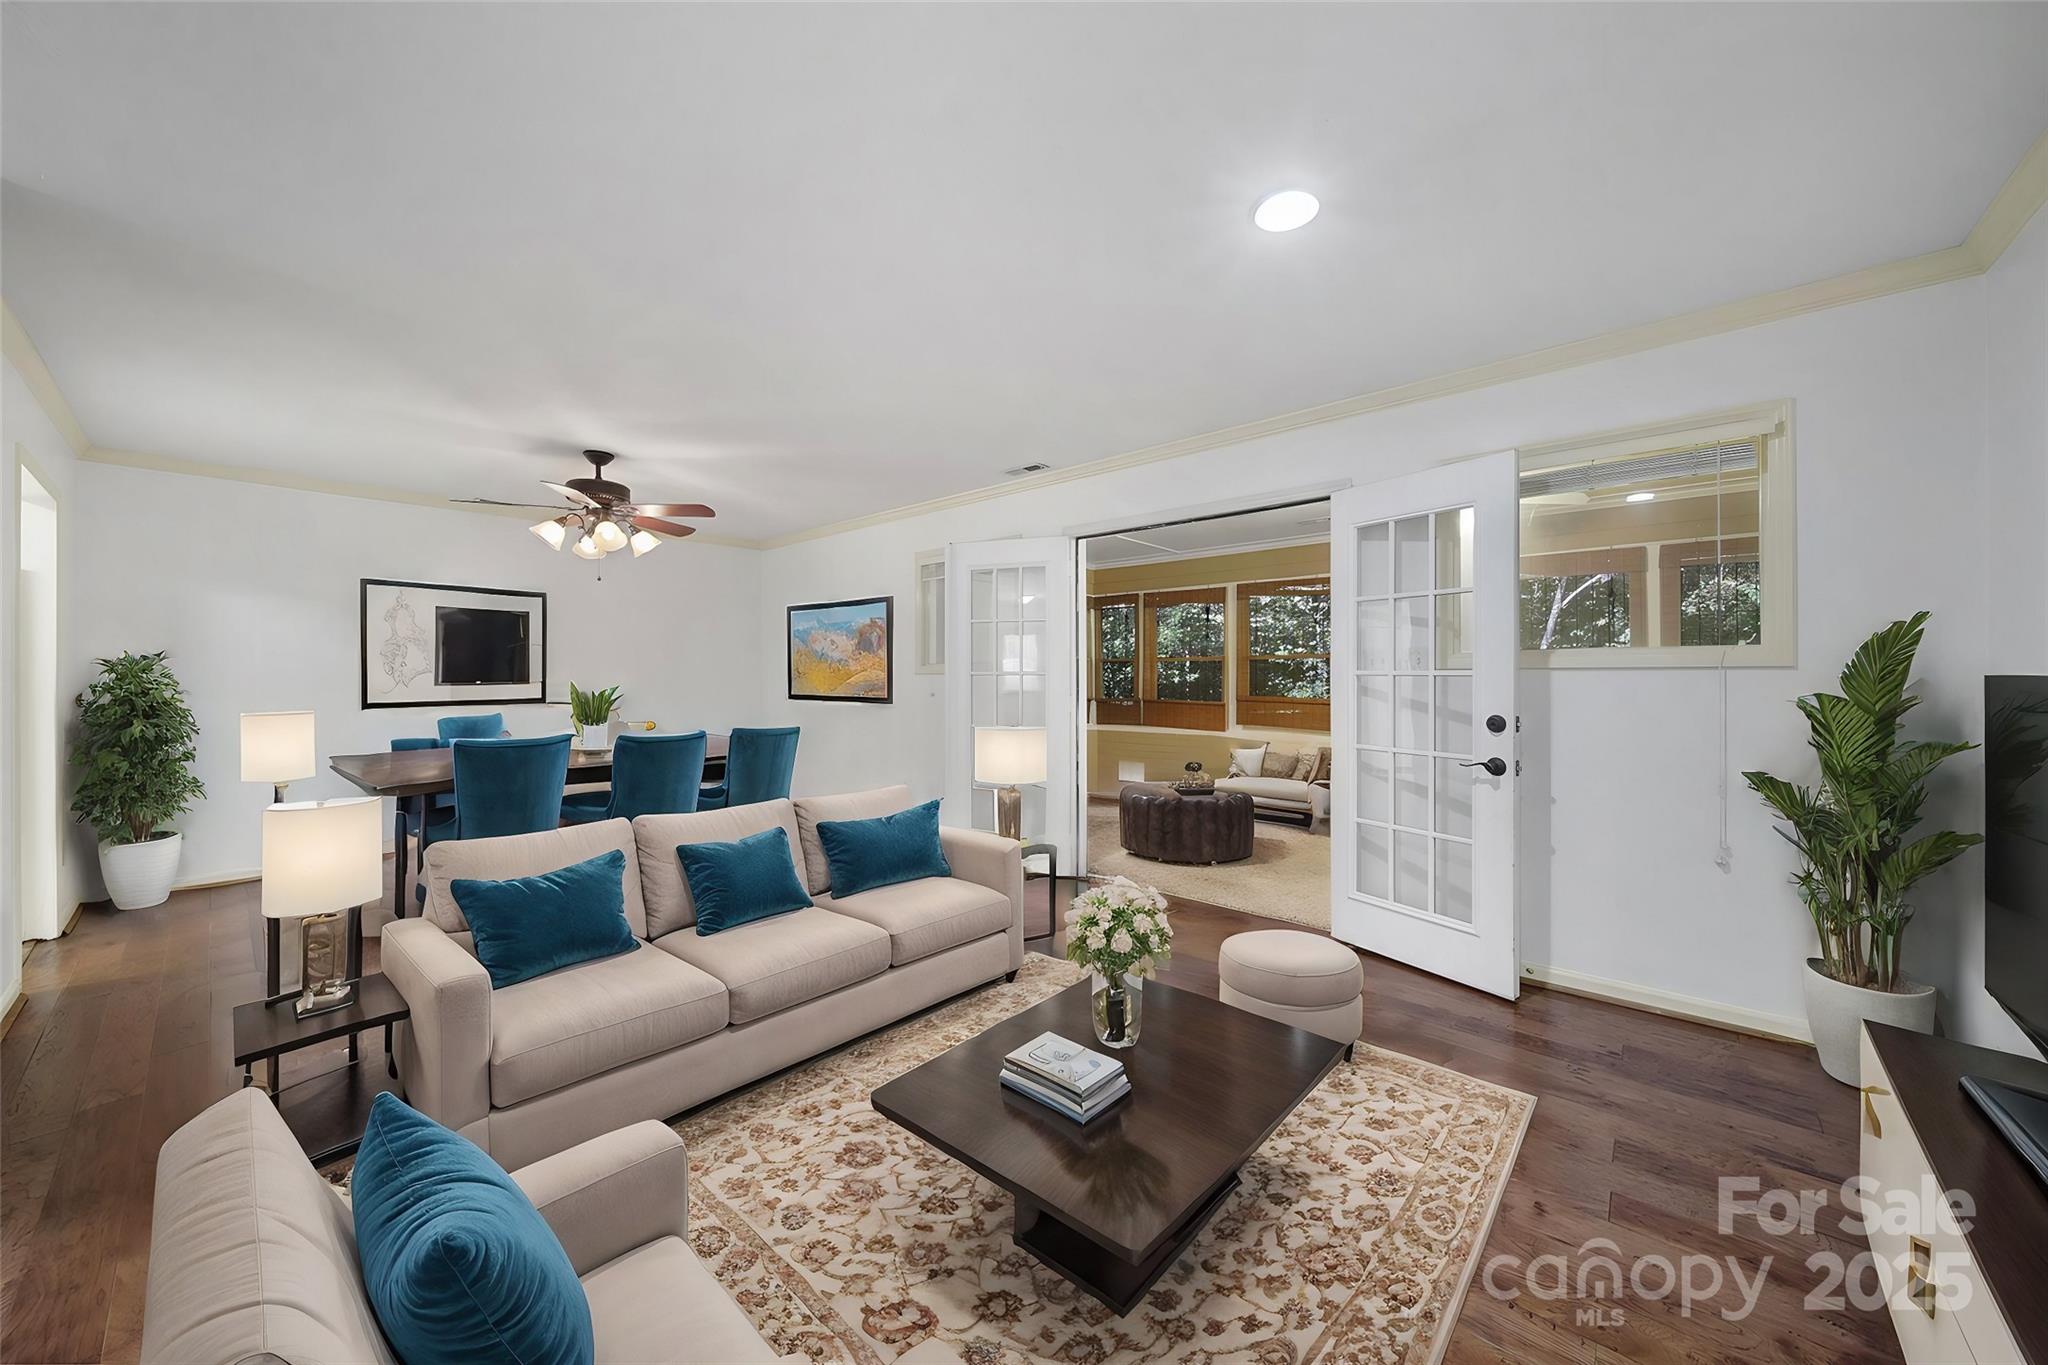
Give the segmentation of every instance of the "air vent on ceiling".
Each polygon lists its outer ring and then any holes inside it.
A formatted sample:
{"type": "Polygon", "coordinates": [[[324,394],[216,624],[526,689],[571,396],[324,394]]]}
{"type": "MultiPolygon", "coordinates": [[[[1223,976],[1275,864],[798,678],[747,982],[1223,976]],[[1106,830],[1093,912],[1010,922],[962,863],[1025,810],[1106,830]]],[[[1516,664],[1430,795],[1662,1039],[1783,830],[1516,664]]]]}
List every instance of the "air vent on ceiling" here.
{"type": "Polygon", "coordinates": [[[1035,462],[1011,468],[1004,471],[1006,477],[1020,477],[1050,470],[1053,466],[1042,462],[1035,462]]]}

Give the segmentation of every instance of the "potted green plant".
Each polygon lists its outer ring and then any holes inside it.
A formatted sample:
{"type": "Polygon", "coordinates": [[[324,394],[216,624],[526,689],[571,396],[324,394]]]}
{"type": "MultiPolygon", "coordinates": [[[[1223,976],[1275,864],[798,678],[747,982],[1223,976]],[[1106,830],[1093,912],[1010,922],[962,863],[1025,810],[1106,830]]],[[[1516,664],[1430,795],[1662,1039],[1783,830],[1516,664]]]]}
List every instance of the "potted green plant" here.
{"type": "Polygon", "coordinates": [[[1860,1033],[1866,1019],[1929,1033],[1934,1023],[1936,991],[1904,976],[1901,953],[1904,934],[1914,912],[1907,895],[1920,880],[1982,840],[1979,834],[1942,830],[1913,837],[1927,796],[1926,780],[1942,761],[1977,746],[1967,741],[1902,740],[1902,719],[1920,700],[1905,690],[1929,614],[1922,612],[1877,631],[1858,649],[1840,676],[1840,694],[1818,693],[1797,699],[1821,770],[1817,787],[1800,786],[1755,770],[1743,777],[1785,823],[1780,832],[1798,850],[1802,864],[1792,877],[1817,933],[1821,955],[1808,960],[1803,982],[1809,1024],[1823,1068],[1837,1080],[1860,1085],[1860,1033]]]}
{"type": "Polygon", "coordinates": [[[610,747],[610,722],[622,697],[621,689],[615,686],[596,691],[583,691],[572,681],[569,685],[572,719],[578,730],[577,748],[599,752],[610,747]]]}
{"type": "Polygon", "coordinates": [[[182,835],[162,827],[205,794],[203,784],[191,773],[198,727],[163,652],[98,659],[99,675],[76,700],[80,731],[69,760],[81,773],[71,808],[81,822],[91,824],[99,834],[99,861],[109,896],[121,910],[158,905],[168,898],[181,854],[182,835]]]}

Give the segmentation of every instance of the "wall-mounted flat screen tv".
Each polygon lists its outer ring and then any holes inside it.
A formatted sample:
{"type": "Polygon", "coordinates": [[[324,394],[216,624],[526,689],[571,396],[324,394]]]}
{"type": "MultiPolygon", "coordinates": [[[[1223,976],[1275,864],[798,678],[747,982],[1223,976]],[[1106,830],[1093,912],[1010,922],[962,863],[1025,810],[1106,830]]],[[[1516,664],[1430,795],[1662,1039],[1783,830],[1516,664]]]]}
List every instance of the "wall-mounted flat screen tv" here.
{"type": "Polygon", "coordinates": [[[530,679],[529,612],[439,605],[435,609],[435,682],[440,685],[461,686],[528,683],[530,679]]]}

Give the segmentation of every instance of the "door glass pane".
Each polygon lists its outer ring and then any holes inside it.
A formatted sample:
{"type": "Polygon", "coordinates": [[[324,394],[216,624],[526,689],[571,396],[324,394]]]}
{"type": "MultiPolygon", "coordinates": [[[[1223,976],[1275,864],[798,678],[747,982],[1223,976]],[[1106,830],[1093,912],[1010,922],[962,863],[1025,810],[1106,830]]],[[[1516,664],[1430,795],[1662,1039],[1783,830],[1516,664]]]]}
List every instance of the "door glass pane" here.
{"type": "Polygon", "coordinates": [[[1357,596],[1363,598],[1384,597],[1388,594],[1390,581],[1389,558],[1390,535],[1388,523],[1381,522],[1359,528],[1357,532],[1358,573],[1357,596]]]}
{"type": "Polygon", "coordinates": [[[1018,639],[1018,653],[1020,670],[1027,673],[1043,673],[1046,668],[1046,644],[1049,626],[1044,621],[1023,623],[1018,639]]]}
{"type": "Polygon", "coordinates": [[[1394,756],[1394,823],[1424,831],[1431,827],[1430,785],[1431,759],[1416,755],[1399,754],[1394,756]]]}
{"type": "Polygon", "coordinates": [[[1472,545],[1473,508],[1467,507],[1441,511],[1436,514],[1436,534],[1435,551],[1436,563],[1435,586],[1438,590],[1470,588],[1473,584],[1472,545]]]}
{"type": "Polygon", "coordinates": [[[1020,606],[1023,620],[1046,620],[1047,595],[1046,572],[1044,565],[1026,567],[1022,569],[1020,606]]]}
{"type": "Polygon", "coordinates": [[[1358,636],[1359,670],[1369,672],[1391,671],[1393,666],[1392,621],[1392,604],[1385,600],[1360,602],[1358,610],[1359,628],[1358,636]]]}
{"type": "Polygon", "coordinates": [[[1357,816],[1362,819],[1384,822],[1391,818],[1390,784],[1391,772],[1391,757],[1386,751],[1366,749],[1358,752],[1357,816]]]}
{"type": "Polygon", "coordinates": [[[1357,828],[1356,890],[1362,894],[1386,900],[1388,894],[1389,872],[1389,831],[1382,826],[1360,823],[1357,828]]]}
{"type": "Polygon", "coordinates": [[[1405,671],[1426,671],[1432,668],[1430,641],[1430,617],[1432,598],[1425,596],[1398,598],[1393,603],[1395,630],[1395,651],[1398,669],[1405,671]]]}
{"type": "Polygon", "coordinates": [[[970,576],[971,620],[985,621],[994,619],[995,573],[994,569],[975,569],[970,576]]]}
{"type": "Polygon", "coordinates": [[[1019,570],[1015,568],[1004,568],[996,570],[995,613],[997,619],[1015,621],[1019,614],[1019,570]]]}
{"type": "Polygon", "coordinates": [[[1358,705],[1357,728],[1358,742],[1365,745],[1391,748],[1394,732],[1392,681],[1386,676],[1363,676],[1358,679],[1358,705]]]}
{"type": "Polygon", "coordinates": [[[1394,831],[1393,901],[1426,912],[1430,909],[1429,882],[1432,839],[1426,835],[1394,831]]]}
{"type": "Polygon", "coordinates": [[[1040,727],[1046,725],[1046,680],[1044,674],[1027,674],[1020,679],[1022,689],[1020,719],[1018,723],[1028,726],[1040,727]]]}
{"type": "Polygon", "coordinates": [[[994,792],[992,788],[977,785],[972,792],[972,828],[993,832],[996,827],[994,792]]]}
{"type": "Polygon", "coordinates": [[[997,725],[997,680],[994,674],[975,676],[972,680],[972,725],[979,727],[997,725]]]}
{"type": "Polygon", "coordinates": [[[1470,670],[1472,663],[1471,627],[1474,595],[1470,590],[1439,595],[1435,598],[1437,655],[1435,666],[1440,669],[1470,670]]]}
{"type": "Polygon", "coordinates": [[[1394,525],[1394,591],[1398,593],[1428,592],[1432,586],[1429,519],[1426,515],[1404,518],[1394,525]]]}
{"type": "Polygon", "coordinates": [[[995,680],[997,685],[996,724],[1004,727],[1023,725],[1021,704],[1022,690],[1022,679],[1014,675],[998,675],[995,680]]]}
{"type": "Polygon", "coordinates": [[[1472,864],[1472,845],[1449,839],[1435,840],[1437,860],[1436,912],[1446,918],[1467,924],[1473,923],[1472,864]]]}
{"type": "Polygon", "coordinates": [[[1436,829],[1438,833],[1470,838],[1473,832],[1472,817],[1472,774],[1478,770],[1461,768],[1457,758],[1437,758],[1436,829]]]}
{"type": "Polygon", "coordinates": [[[971,669],[977,673],[991,673],[997,671],[996,624],[988,622],[977,622],[970,625],[971,641],[971,669]]]}
{"type": "Polygon", "coordinates": [[[1393,747],[1423,750],[1431,748],[1432,732],[1430,709],[1430,677],[1395,677],[1394,732],[1393,747]]]}
{"type": "Polygon", "coordinates": [[[1436,711],[1437,733],[1436,748],[1442,752],[1468,756],[1473,751],[1472,680],[1470,674],[1452,674],[1436,677],[1437,707],[1436,711]]]}

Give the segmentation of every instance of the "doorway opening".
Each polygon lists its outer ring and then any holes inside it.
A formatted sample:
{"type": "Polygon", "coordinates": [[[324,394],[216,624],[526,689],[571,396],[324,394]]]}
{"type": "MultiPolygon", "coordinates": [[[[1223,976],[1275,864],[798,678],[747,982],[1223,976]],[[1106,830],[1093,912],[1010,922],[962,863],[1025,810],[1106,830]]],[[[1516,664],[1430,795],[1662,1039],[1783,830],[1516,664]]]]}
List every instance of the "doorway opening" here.
{"type": "Polygon", "coordinates": [[[15,689],[19,763],[15,796],[20,824],[20,862],[16,886],[23,941],[57,938],[64,929],[68,908],[58,904],[62,787],[58,738],[62,734],[58,682],[58,510],[55,496],[24,460],[19,462],[19,574],[15,689]]]}
{"type": "Polygon", "coordinates": [[[1330,928],[1331,654],[1330,502],[1317,498],[1264,509],[1135,528],[1080,539],[1081,798],[1085,873],[1124,876],[1179,896],[1323,929],[1330,928]]]}

